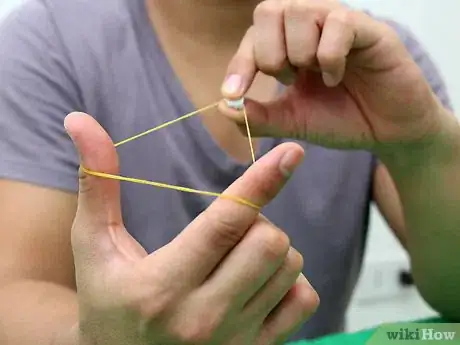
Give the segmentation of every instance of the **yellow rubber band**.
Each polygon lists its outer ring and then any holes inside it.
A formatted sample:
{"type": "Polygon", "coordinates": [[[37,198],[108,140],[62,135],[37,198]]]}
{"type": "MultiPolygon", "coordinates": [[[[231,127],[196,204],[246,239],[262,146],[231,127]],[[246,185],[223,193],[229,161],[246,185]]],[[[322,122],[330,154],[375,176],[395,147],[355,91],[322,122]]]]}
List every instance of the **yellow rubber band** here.
{"type": "MultiPolygon", "coordinates": [[[[245,199],[230,195],[227,194],[198,190],[181,186],[178,186],[164,183],[117,175],[94,171],[81,166],[81,170],[87,174],[98,177],[146,185],[190,193],[227,199],[248,206],[257,210],[261,210],[259,206],[245,199]]],[[[144,136],[171,125],[218,106],[219,102],[217,102],[182,116],[178,118],[123,140],[115,144],[115,147],[117,147],[140,138],[144,136]]],[[[252,158],[253,164],[255,161],[255,157],[247,114],[244,105],[243,110],[252,158]]]]}
{"type": "Polygon", "coordinates": [[[245,120],[246,127],[248,138],[251,154],[253,163],[255,163],[255,155],[252,140],[250,129],[248,121],[248,117],[247,114],[246,109],[243,105],[243,112],[245,120]]]}
{"type": "Polygon", "coordinates": [[[158,126],[145,131],[139,134],[135,135],[115,144],[115,148],[122,145],[140,138],[144,136],[176,123],[182,121],[198,114],[202,112],[204,112],[215,107],[220,103],[218,102],[202,108],[192,112],[184,115],[178,118],[158,126]]]}
{"type": "Polygon", "coordinates": [[[103,178],[110,179],[140,184],[148,185],[156,187],[169,189],[184,192],[198,194],[215,197],[219,197],[237,202],[244,205],[251,207],[257,210],[260,210],[260,207],[253,203],[244,199],[235,196],[219,193],[198,190],[180,186],[173,185],[157,182],[134,178],[98,172],[92,171],[81,166],[82,171],[90,175],[103,178]]]}

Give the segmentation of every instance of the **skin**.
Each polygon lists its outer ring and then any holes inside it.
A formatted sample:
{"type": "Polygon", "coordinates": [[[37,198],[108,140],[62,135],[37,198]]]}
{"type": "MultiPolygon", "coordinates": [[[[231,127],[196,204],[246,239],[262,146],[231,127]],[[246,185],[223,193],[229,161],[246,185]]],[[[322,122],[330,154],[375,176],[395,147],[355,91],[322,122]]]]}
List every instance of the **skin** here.
{"type": "MultiPolygon", "coordinates": [[[[222,88],[223,95],[231,99],[243,96],[258,72],[273,76],[288,85],[286,92],[269,102],[259,102],[248,99],[246,103],[252,131],[255,136],[268,136],[300,138],[323,146],[342,149],[366,149],[375,154],[381,162],[375,173],[374,197],[379,207],[400,240],[409,252],[416,284],[427,301],[444,316],[453,320],[460,320],[460,297],[455,293],[460,287],[460,266],[456,258],[460,244],[458,232],[460,221],[459,181],[455,176],[460,166],[460,130],[455,117],[440,104],[422,73],[392,29],[361,12],[352,11],[336,1],[269,1],[261,2],[255,9],[253,25],[249,28],[228,68],[227,79],[222,88]]],[[[239,124],[241,132],[246,132],[241,114],[227,108],[223,101],[220,109],[239,124]]]]}
{"type": "MultiPolygon", "coordinates": [[[[301,272],[303,265],[302,256],[290,246],[288,237],[254,209],[228,200],[218,199],[205,212],[201,214],[169,244],[149,255],[124,228],[121,214],[119,182],[101,179],[81,173],[79,201],[72,232],[72,244],[74,253],[80,311],[80,344],[281,344],[292,331],[317,308],[318,296],[301,272]]],[[[259,205],[265,205],[279,192],[287,179],[286,171],[293,172],[303,158],[303,150],[299,145],[289,144],[280,146],[262,159],[229,187],[226,193],[251,200],[259,205]]],[[[91,116],[76,113],[66,118],[66,126],[82,158],[82,165],[90,169],[118,174],[117,154],[109,137],[91,116]]]]}
{"type": "MultiPolygon", "coordinates": [[[[458,252],[458,183],[454,176],[458,170],[458,128],[453,117],[439,105],[420,72],[390,29],[360,14],[347,11],[334,1],[251,1],[209,0],[193,2],[151,0],[147,2],[151,20],[171,64],[195,106],[200,107],[222,97],[237,98],[245,94],[253,133],[310,139],[322,145],[341,148],[362,147],[375,153],[382,163],[375,172],[374,198],[392,228],[410,253],[417,285],[429,303],[446,316],[459,321],[459,265],[449,258],[458,252]],[[219,91],[224,73],[241,75],[242,87],[235,91],[219,91]],[[290,86],[286,94],[276,99],[276,79],[290,86]],[[200,88],[196,88],[195,70],[203,71],[200,88]],[[371,93],[368,84],[389,93],[371,93]],[[411,103],[402,102],[400,95],[410,97],[411,103]],[[329,73],[325,85],[321,71],[329,73]],[[203,56],[212,57],[212,68],[203,56]],[[287,42],[284,52],[279,40],[287,42]],[[297,38],[298,32],[309,33],[297,38]]],[[[144,344],[149,337],[149,344],[276,344],[281,342],[317,308],[319,298],[300,273],[302,261],[281,231],[251,209],[220,199],[167,246],[149,256],[125,230],[120,216],[118,183],[82,176],[79,198],[75,195],[8,180],[0,181],[0,199],[15,201],[0,210],[0,226],[10,230],[0,232],[0,304],[1,342],[11,344],[144,344]],[[244,276],[239,267],[248,263],[259,275],[244,276]],[[208,323],[191,323],[203,314],[210,315],[208,323]],[[242,338],[233,339],[235,321],[242,338]],[[254,291],[252,278],[265,287],[254,291]],[[216,221],[222,213],[228,215],[224,222],[216,221]],[[177,259],[178,249],[185,255],[177,259]]],[[[286,180],[278,165],[284,153],[292,152],[291,171],[304,154],[298,145],[289,144],[275,149],[255,165],[227,191],[262,204],[273,198],[286,180]]],[[[84,114],[71,114],[65,124],[87,168],[117,173],[117,158],[109,137],[98,124],[84,114]]],[[[240,131],[241,116],[222,105],[219,110],[227,116],[203,117],[203,124],[224,150],[240,161],[249,161],[247,140],[240,131]]]]}

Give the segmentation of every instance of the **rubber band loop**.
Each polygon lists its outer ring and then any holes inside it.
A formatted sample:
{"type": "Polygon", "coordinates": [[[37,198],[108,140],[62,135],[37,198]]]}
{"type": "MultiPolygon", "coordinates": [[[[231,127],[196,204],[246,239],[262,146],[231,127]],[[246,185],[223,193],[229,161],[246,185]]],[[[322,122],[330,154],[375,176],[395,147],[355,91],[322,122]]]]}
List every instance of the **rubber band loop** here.
{"type": "MultiPolygon", "coordinates": [[[[97,177],[145,185],[174,190],[182,192],[198,194],[208,196],[221,198],[230,200],[252,208],[258,211],[260,210],[260,206],[242,198],[226,194],[199,190],[181,186],[174,185],[158,182],[135,178],[93,171],[83,166],[79,166],[84,173],[97,177]]],[[[178,118],[123,140],[115,144],[115,148],[161,129],[191,117],[200,113],[218,106],[219,102],[217,102],[182,116],[178,118]]],[[[253,163],[255,162],[255,157],[247,114],[244,105],[244,99],[242,99],[242,107],[245,119],[246,126],[253,163]]]]}

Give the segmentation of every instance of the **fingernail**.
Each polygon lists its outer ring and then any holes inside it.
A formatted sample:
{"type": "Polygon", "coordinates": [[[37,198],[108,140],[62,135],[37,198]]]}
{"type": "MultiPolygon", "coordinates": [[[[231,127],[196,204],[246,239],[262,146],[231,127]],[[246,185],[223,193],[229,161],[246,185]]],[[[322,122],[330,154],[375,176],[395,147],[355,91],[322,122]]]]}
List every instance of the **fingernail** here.
{"type": "Polygon", "coordinates": [[[338,84],[336,79],[332,74],[325,72],[322,73],[323,80],[326,86],[329,87],[334,87],[338,84]]]}
{"type": "Polygon", "coordinates": [[[224,94],[232,95],[236,94],[240,90],[242,82],[242,77],[239,75],[233,74],[229,76],[228,76],[225,81],[222,89],[224,94]]]}
{"type": "Polygon", "coordinates": [[[231,100],[225,99],[225,101],[227,105],[227,107],[237,110],[242,110],[244,107],[244,99],[242,96],[242,98],[235,100],[231,100]]]}
{"type": "Polygon", "coordinates": [[[302,155],[296,154],[296,150],[291,150],[287,152],[286,152],[282,158],[281,157],[279,168],[281,172],[284,176],[286,178],[290,178],[293,173],[302,161],[302,155]]]}

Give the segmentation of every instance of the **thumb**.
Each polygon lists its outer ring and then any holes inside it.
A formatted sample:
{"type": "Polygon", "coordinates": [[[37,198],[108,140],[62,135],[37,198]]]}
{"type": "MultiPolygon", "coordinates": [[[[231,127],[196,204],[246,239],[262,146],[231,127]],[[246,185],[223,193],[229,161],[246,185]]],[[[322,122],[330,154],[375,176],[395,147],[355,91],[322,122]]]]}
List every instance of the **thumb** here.
{"type": "Polygon", "coordinates": [[[121,225],[122,223],[120,200],[120,185],[119,181],[102,178],[90,175],[85,172],[82,167],[92,171],[110,174],[118,174],[119,170],[118,157],[115,148],[111,139],[107,133],[93,117],[83,113],[71,113],[65,119],[64,125],[75,146],[80,158],[79,187],[77,216],[83,216],[88,223],[96,225],[96,229],[109,225],[121,225]]]}
{"type": "MultiPolygon", "coordinates": [[[[255,137],[296,137],[297,133],[301,132],[301,122],[299,122],[296,107],[289,94],[285,92],[272,101],[266,102],[258,102],[249,98],[244,99],[244,106],[250,128],[251,135],[255,137]]],[[[223,100],[219,104],[218,110],[225,116],[236,123],[245,136],[247,132],[245,121],[245,114],[239,109],[231,107],[227,101],[223,100]]]]}

